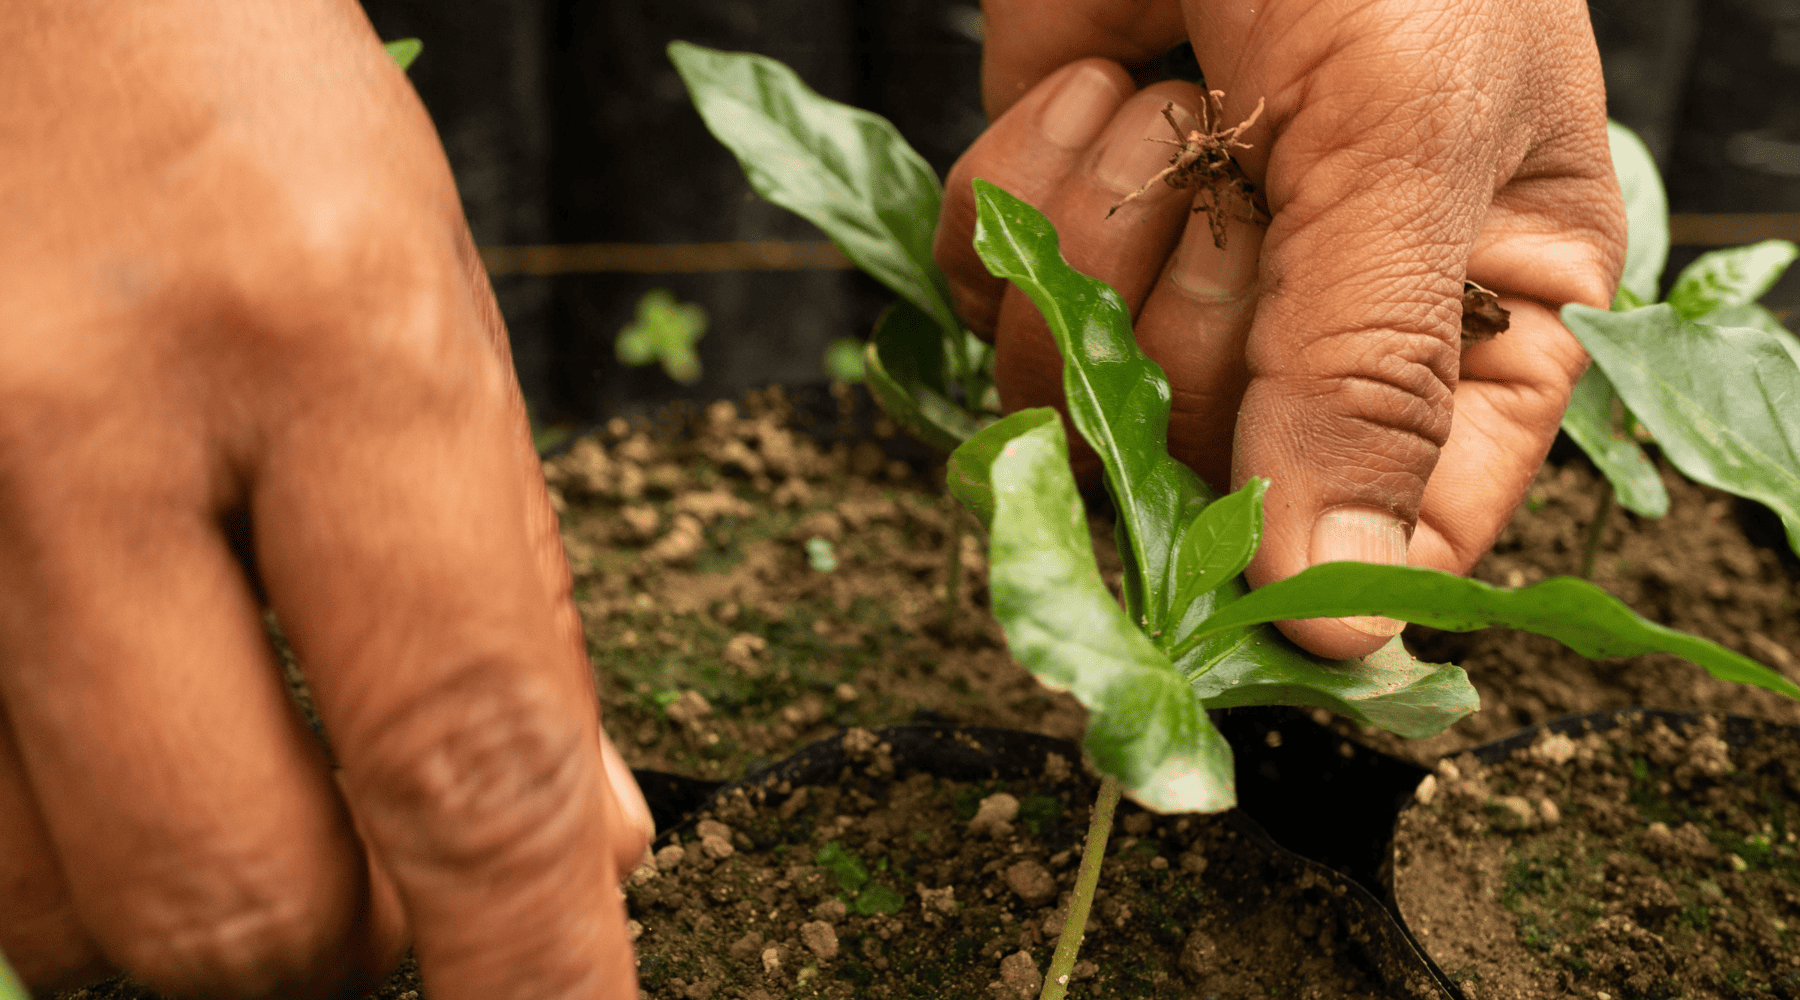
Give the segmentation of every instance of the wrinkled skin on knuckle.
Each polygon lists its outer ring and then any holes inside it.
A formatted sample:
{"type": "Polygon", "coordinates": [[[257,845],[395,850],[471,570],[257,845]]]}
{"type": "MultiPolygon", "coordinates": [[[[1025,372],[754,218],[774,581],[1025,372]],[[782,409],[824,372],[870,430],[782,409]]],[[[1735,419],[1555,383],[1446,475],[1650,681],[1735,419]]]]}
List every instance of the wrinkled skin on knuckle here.
{"type": "Polygon", "coordinates": [[[353,798],[366,811],[365,820],[384,829],[383,843],[406,856],[393,861],[448,872],[480,870],[509,859],[549,864],[560,847],[576,839],[591,776],[583,749],[589,737],[577,712],[568,711],[563,687],[489,661],[480,662],[406,700],[375,725],[376,734],[366,753],[344,763],[353,798]]]}

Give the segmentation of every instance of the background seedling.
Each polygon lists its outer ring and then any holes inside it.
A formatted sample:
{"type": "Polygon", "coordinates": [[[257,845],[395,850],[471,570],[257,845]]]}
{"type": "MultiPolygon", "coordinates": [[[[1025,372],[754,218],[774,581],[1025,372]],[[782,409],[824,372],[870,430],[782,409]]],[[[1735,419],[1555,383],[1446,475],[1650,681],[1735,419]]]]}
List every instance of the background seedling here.
{"type": "Polygon", "coordinates": [[[993,423],[956,450],[950,461],[951,489],[990,526],[992,603],[1013,655],[1049,687],[1072,692],[1091,712],[1084,745],[1103,776],[1065,930],[1046,978],[1044,997],[1063,996],[1116,802],[1123,793],[1158,811],[1219,811],[1235,804],[1231,750],[1210,722],[1206,708],[1298,703],[1330,708],[1406,736],[1431,736],[1478,706],[1461,669],[1417,663],[1397,639],[1364,661],[1327,663],[1301,653],[1269,625],[1281,619],[1378,614],[1459,632],[1501,624],[1549,635],[1594,658],[1666,651],[1686,657],[1718,676],[1800,697],[1800,689],[1771,669],[1713,643],[1651,623],[1586,581],[1559,577],[1521,590],[1504,589],[1423,568],[1330,562],[1249,594],[1239,576],[1260,542],[1263,480],[1222,499],[1166,451],[1170,390],[1162,371],[1136,347],[1126,306],[1111,288],[1072,269],[1060,255],[1054,230],[1040,212],[989,183],[976,180],[976,248],[992,273],[1013,281],[1038,307],[1061,350],[1070,420],[1100,457],[1118,517],[1119,547],[1125,566],[1123,609],[1101,581],[1072,474],[1062,422],[1051,408],[1021,411],[993,423]]]}
{"type": "Polygon", "coordinates": [[[615,340],[615,351],[620,362],[635,367],[658,361],[669,378],[684,384],[692,384],[700,378],[701,366],[694,346],[707,329],[707,317],[703,308],[696,304],[679,302],[666,288],[649,291],[639,299],[635,321],[621,329],[615,340]]]}
{"type": "Polygon", "coordinates": [[[1796,258],[1796,246],[1780,239],[1703,254],[1677,276],[1664,306],[1646,310],[1656,299],[1669,248],[1667,200],[1653,161],[1640,139],[1622,125],[1608,123],[1614,164],[1627,204],[1629,250],[1612,317],[1576,305],[1565,310],[1564,319],[1595,360],[1577,384],[1562,426],[1606,477],[1582,555],[1581,576],[1590,578],[1607,518],[1615,502],[1640,516],[1661,517],[1670,500],[1638,437],[1654,437],[1671,463],[1687,477],[1767,504],[1783,516],[1791,542],[1800,552],[1800,465],[1793,412],[1800,398],[1791,360],[1800,346],[1773,315],[1755,303],[1796,258]],[[1713,444],[1721,434],[1741,441],[1728,455],[1713,444]],[[1756,331],[1749,334],[1714,334],[1720,327],[1756,331]],[[1654,372],[1680,378],[1680,388],[1654,372]]]}

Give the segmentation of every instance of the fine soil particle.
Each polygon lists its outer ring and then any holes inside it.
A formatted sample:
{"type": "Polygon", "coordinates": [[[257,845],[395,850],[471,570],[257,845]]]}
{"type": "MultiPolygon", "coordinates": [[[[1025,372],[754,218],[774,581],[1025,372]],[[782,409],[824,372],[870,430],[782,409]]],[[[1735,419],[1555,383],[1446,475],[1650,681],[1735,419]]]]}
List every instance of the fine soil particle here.
{"type": "MultiPolygon", "coordinates": [[[[772,1000],[779,997],[1036,997],[1062,925],[1096,785],[1064,759],[1049,760],[1038,778],[970,784],[919,774],[897,780],[880,744],[864,747],[870,767],[847,768],[835,786],[761,788],[729,797],[679,844],[664,846],[626,881],[642,990],[652,998],[772,1000]]],[[[1354,998],[1387,996],[1359,967],[1354,939],[1363,932],[1330,886],[1234,830],[1217,816],[1158,816],[1122,806],[1073,979],[1080,997],[1241,997],[1354,998]]],[[[851,729],[846,748],[867,732],[851,729]]]]}
{"type": "Polygon", "coordinates": [[[1527,750],[1489,767],[1467,754],[1442,762],[1400,819],[1395,848],[1396,898],[1418,940],[1472,1000],[1515,1000],[1559,996],[1711,999],[1800,996],[1800,750],[1789,731],[1773,733],[1742,748],[1728,744],[1717,716],[1679,730],[1640,717],[1637,723],[1571,737],[1545,733],[1527,750]]]}

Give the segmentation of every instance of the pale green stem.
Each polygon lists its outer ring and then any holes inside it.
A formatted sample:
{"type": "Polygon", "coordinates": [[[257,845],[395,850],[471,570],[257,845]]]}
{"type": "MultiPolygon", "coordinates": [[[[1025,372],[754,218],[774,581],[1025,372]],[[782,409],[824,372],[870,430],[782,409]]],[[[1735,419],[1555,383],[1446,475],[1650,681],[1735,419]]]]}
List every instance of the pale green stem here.
{"type": "Polygon", "coordinates": [[[1067,918],[1045,978],[1040,1000],[1062,1000],[1066,993],[1095,892],[1115,809],[1121,797],[1121,783],[1113,776],[1103,776],[1082,855],[1075,885],[1071,895],[1067,918]]]}
{"type": "Polygon", "coordinates": [[[1591,521],[1585,544],[1581,562],[1580,577],[1585,580],[1592,580],[1594,567],[1606,525],[1614,505],[1615,490],[1611,479],[1603,479],[1602,490],[1591,521]]]}

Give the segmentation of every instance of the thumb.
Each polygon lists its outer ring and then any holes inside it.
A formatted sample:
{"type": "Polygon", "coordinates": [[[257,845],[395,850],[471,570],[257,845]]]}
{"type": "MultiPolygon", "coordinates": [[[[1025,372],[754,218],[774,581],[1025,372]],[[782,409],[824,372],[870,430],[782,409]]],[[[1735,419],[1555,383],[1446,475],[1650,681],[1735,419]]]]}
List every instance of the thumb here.
{"type": "MultiPolygon", "coordinates": [[[[1440,48],[1429,61],[1393,39],[1392,26],[1352,15],[1327,26],[1299,17],[1295,29],[1312,27],[1322,58],[1309,64],[1238,61],[1211,77],[1228,90],[1227,110],[1269,97],[1268,131],[1247,136],[1259,147],[1242,158],[1253,179],[1261,180],[1273,216],[1260,261],[1262,291],[1246,345],[1247,384],[1233,439],[1233,484],[1258,476],[1269,477],[1263,544],[1247,573],[1255,587],[1286,578],[1312,565],[1340,559],[1403,564],[1426,486],[1450,433],[1460,357],[1461,284],[1470,251],[1495,192],[1524,152],[1513,135],[1498,136],[1482,90],[1445,69],[1468,65],[1440,48]]],[[[1333,659],[1367,655],[1400,631],[1402,622],[1362,617],[1282,622],[1282,631],[1307,650],[1333,659]]],[[[1316,17],[1321,8],[1273,0],[1269,7],[1316,17]]]]}

